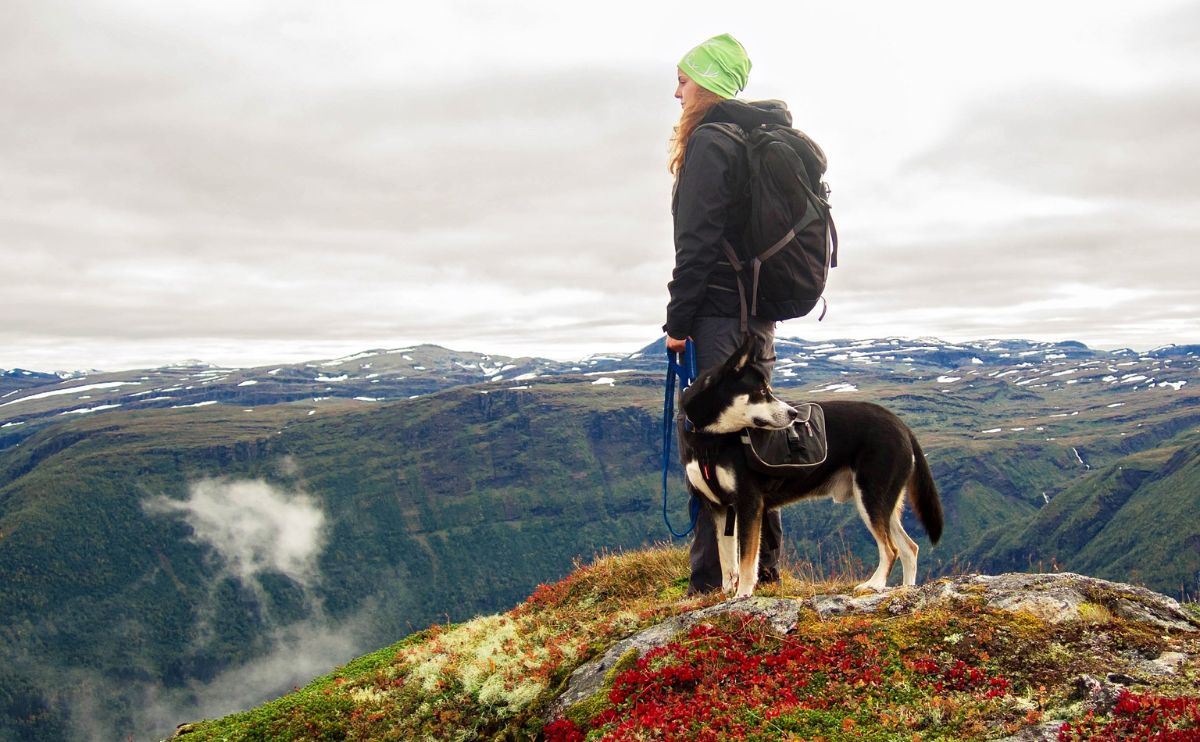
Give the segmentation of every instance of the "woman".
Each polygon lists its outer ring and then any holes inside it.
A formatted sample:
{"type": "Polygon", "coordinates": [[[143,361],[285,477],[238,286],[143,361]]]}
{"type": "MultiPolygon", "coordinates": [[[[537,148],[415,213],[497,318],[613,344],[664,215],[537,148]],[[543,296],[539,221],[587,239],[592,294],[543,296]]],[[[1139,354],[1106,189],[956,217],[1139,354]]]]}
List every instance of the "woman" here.
{"type": "MultiPolygon", "coordinates": [[[[743,102],[734,98],[746,85],[751,64],[742,45],[727,33],[708,40],[687,53],[679,63],[676,93],[683,110],[672,141],[669,171],[676,176],[672,206],[676,260],[670,283],[666,325],[667,348],[682,353],[687,339],[694,340],[698,367],[703,369],[725,361],[739,346],[742,339],[737,278],[723,251],[722,240],[728,240],[739,253],[748,210],[746,198],[747,165],[745,152],[737,141],[713,127],[699,128],[706,123],[733,123],[746,130],[764,123],[791,125],[791,116],[781,101],[743,102]]],[[[721,588],[722,578],[713,522],[707,508],[701,508],[691,549],[690,594],[721,588]]],[[[759,582],[777,581],[783,527],[777,510],[765,517],[759,559],[759,582]]],[[[758,336],[761,348],[774,348],[774,323],[750,317],[748,330],[758,336]]],[[[774,359],[772,354],[758,362],[769,380],[774,359]]]]}

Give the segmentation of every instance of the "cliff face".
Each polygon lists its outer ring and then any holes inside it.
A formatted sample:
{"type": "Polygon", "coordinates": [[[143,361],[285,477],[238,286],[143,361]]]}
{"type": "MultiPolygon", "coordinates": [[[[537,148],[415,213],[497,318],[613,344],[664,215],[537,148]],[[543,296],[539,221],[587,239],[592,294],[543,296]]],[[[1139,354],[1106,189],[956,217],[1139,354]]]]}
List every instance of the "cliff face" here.
{"type": "Polygon", "coordinates": [[[515,610],[453,626],[435,627],[348,665],[301,690],[250,712],[179,728],[176,739],[507,739],[588,740],[653,739],[1072,739],[1119,738],[1172,730],[1200,735],[1200,610],[1148,590],[1074,574],[964,575],[871,595],[855,595],[846,582],[811,583],[786,576],[782,583],[743,601],[684,597],[686,559],[682,550],[652,550],[601,559],[553,585],[544,585],[515,610]]]}

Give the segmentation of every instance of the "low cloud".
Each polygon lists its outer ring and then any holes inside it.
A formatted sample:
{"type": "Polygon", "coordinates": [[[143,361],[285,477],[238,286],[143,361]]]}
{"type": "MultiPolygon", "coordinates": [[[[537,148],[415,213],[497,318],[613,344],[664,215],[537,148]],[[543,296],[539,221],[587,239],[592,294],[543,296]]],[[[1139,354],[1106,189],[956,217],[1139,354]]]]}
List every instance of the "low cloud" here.
{"type": "Polygon", "coordinates": [[[204,479],[190,485],[188,500],[180,501],[160,496],[146,502],[144,506],[149,513],[178,514],[193,528],[193,538],[212,547],[228,574],[250,585],[256,576],[268,572],[282,573],[306,588],[311,586],[318,576],[317,559],[324,544],[325,515],[313,497],[304,493],[288,492],[261,480],[204,479]]]}
{"type": "MultiPolygon", "coordinates": [[[[72,690],[63,697],[78,739],[100,742],[114,739],[153,740],[165,738],[179,723],[223,716],[253,706],[296,687],[363,652],[376,638],[376,612],[370,598],[355,616],[336,620],[326,615],[315,588],[320,578],[317,560],[325,544],[326,516],[313,496],[263,481],[211,478],[192,482],[183,501],[157,495],[142,504],[149,514],[182,519],[193,529],[189,538],[210,548],[219,569],[206,585],[196,586],[207,591],[207,600],[198,604],[193,626],[194,646],[180,650],[203,650],[212,637],[211,623],[216,613],[218,589],[233,578],[254,596],[266,624],[254,641],[255,656],[206,680],[191,679],[173,688],[157,682],[115,681],[83,668],[68,669],[72,690]],[[273,620],[259,577],[269,574],[285,574],[303,591],[305,617],[288,622],[273,620]]],[[[276,466],[288,478],[297,476],[302,467],[294,457],[284,457],[276,466]]],[[[113,629],[137,634],[140,629],[132,618],[129,625],[113,629]]]]}
{"type": "Polygon", "coordinates": [[[179,724],[220,717],[246,709],[287,692],[347,661],[365,650],[372,634],[371,610],[363,610],[354,618],[336,622],[320,617],[272,629],[268,635],[269,649],[262,655],[244,664],[227,669],[207,682],[193,680],[182,687],[167,687],[157,683],[124,681],[117,683],[89,670],[79,668],[67,670],[72,689],[61,701],[69,708],[76,739],[97,742],[125,739],[141,742],[166,738],[179,724]],[[130,703],[128,716],[112,701],[118,697],[130,703]]]}

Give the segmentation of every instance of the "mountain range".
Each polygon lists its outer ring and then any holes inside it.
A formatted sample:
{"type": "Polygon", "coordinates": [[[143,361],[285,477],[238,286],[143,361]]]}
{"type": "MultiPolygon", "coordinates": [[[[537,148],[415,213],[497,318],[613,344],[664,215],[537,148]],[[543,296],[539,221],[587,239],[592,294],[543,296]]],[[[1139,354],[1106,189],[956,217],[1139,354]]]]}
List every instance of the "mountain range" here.
{"type": "MultiPolygon", "coordinates": [[[[108,373],[47,374],[17,369],[0,373],[0,659],[0,739],[139,739],[165,735],[178,722],[244,709],[358,654],[440,621],[459,621],[519,604],[536,585],[563,577],[581,560],[666,539],[659,479],[665,350],[660,340],[633,354],[598,355],[573,363],[462,352],[431,346],[368,351],[337,359],[246,369],[191,365],[108,373]]],[[[1069,570],[1136,583],[1185,599],[1200,592],[1200,411],[1196,380],[1200,346],[1167,346],[1146,352],[1094,350],[1081,344],[1002,340],[962,343],[888,338],[869,341],[778,340],[775,386],[789,399],[855,398],[875,400],[897,411],[919,435],[942,493],[948,527],[939,546],[922,542],[922,578],[965,571],[1069,570]]],[[[874,548],[852,509],[827,503],[798,504],[783,513],[792,562],[819,574],[873,559],[874,548]]],[[[672,471],[668,510],[674,523],[687,522],[680,472],[672,471]]]]}

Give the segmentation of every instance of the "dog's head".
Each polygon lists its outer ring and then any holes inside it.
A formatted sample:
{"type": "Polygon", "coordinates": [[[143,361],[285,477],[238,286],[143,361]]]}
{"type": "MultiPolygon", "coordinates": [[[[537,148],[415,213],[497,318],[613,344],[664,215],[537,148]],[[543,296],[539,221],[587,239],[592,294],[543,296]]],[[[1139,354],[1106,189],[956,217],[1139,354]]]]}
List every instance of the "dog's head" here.
{"type": "Polygon", "coordinates": [[[753,362],[759,351],[759,344],[755,336],[748,334],[739,349],[723,364],[703,371],[684,392],[682,398],[683,411],[698,432],[716,434],[736,432],[748,427],[772,429],[782,429],[788,427],[798,414],[794,408],[774,396],[765,375],[753,362]]]}

